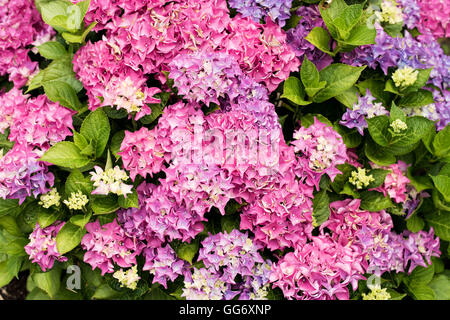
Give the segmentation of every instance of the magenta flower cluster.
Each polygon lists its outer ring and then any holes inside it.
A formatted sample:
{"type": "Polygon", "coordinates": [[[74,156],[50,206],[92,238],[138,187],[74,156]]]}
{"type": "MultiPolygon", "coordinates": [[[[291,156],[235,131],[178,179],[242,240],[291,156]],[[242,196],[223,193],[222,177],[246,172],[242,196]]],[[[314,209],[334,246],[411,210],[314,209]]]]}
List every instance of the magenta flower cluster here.
{"type": "Polygon", "coordinates": [[[31,60],[28,55],[30,51],[29,46],[32,45],[37,46],[49,40],[54,34],[53,29],[42,21],[41,17],[35,6],[35,2],[31,0],[18,0],[16,1],[2,1],[0,8],[0,76],[9,76],[9,80],[17,87],[21,87],[26,84],[30,77],[34,76],[38,71],[38,63],[31,60]]]}
{"type": "Polygon", "coordinates": [[[68,260],[67,257],[62,256],[57,250],[56,241],[56,236],[60,229],[64,226],[65,222],[57,221],[51,225],[41,229],[38,222],[35,227],[35,228],[29,237],[30,242],[25,247],[25,252],[29,255],[29,259],[34,263],[38,264],[44,272],[53,268],[55,261],[64,262],[68,260]]]}

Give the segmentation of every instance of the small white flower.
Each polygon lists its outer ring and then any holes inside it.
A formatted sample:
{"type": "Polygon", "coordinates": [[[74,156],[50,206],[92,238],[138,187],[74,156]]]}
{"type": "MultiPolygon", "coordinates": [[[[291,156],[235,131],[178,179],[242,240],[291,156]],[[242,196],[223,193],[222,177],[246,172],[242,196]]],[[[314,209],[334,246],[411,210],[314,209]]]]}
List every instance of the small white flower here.
{"type": "Polygon", "coordinates": [[[84,195],[81,191],[75,192],[77,193],[72,192],[68,200],[64,200],[63,202],[67,205],[69,209],[74,210],[82,210],[84,207],[89,201],[86,195],[84,195]]]}
{"type": "Polygon", "coordinates": [[[408,127],[406,123],[399,119],[398,119],[394,121],[393,121],[390,126],[392,127],[394,132],[396,133],[400,133],[408,128],[408,127]]]}
{"type": "Polygon", "coordinates": [[[117,279],[121,285],[122,287],[126,287],[132,290],[135,290],[137,286],[138,281],[140,280],[140,276],[138,274],[137,270],[137,266],[134,266],[126,271],[124,271],[121,269],[117,271],[113,274],[113,277],[117,279]]]}
{"type": "Polygon", "coordinates": [[[53,188],[51,191],[43,195],[41,195],[40,200],[38,203],[38,204],[47,209],[54,205],[57,206],[59,206],[61,197],[60,196],[56,188],[53,188]]]}
{"type": "Polygon", "coordinates": [[[405,87],[413,85],[417,80],[418,75],[418,71],[411,67],[407,66],[401,69],[397,69],[392,76],[392,78],[396,86],[397,87],[402,88],[400,87],[405,87]]]}
{"type": "Polygon", "coordinates": [[[403,23],[403,15],[401,7],[398,7],[396,1],[392,0],[386,0],[382,2],[381,7],[381,12],[377,12],[375,13],[380,22],[385,22],[391,24],[398,24],[403,23]]]}
{"type": "Polygon", "coordinates": [[[353,171],[349,180],[350,183],[356,186],[357,189],[361,189],[368,186],[374,179],[372,175],[367,175],[366,170],[366,169],[361,168],[357,168],[357,171],[353,171]]]}

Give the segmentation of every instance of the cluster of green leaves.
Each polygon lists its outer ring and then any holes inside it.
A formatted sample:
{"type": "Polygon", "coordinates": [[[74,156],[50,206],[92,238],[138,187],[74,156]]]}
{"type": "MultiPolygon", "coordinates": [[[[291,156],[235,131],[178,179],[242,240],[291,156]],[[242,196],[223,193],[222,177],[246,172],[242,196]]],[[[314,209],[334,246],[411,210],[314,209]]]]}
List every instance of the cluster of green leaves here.
{"type": "Polygon", "coordinates": [[[292,76],[287,79],[284,84],[284,91],[281,97],[286,99],[298,106],[305,106],[314,103],[321,103],[335,97],[340,100],[345,98],[347,91],[351,90],[359,78],[365,67],[355,67],[339,63],[332,64],[326,67],[319,72],[315,65],[305,57],[301,67],[300,75],[300,79],[292,76]]]}
{"type": "Polygon", "coordinates": [[[310,32],[306,38],[308,41],[322,51],[334,57],[338,53],[344,51],[350,51],[358,46],[370,44],[375,44],[376,30],[373,25],[373,21],[370,19],[371,15],[369,11],[364,10],[365,2],[349,5],[343,0],[334,0],[329,4],[323,1],[319,6],[320,12],[328,30],[321,27],[316,27],[310,32]],[[329,47],[333,38],[336,42],[334,49],[329,47]]]}

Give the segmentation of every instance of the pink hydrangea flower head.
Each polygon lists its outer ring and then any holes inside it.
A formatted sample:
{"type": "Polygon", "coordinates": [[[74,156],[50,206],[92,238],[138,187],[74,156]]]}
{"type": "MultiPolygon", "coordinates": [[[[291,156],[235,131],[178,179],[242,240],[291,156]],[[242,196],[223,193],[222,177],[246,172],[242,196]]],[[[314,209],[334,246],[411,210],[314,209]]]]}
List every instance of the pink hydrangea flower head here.
{"type": "Polygon", "coordinates": [[[297,181],[292,173],[292,179],[289,183],[261,194],[260,198],[246,206],[242,211],[240,229],[250,229],[255,235],[255,241],[268,247],[269,249],[274,250],[304,245],[311,237],[311,233],[313,229],[312,222],[312,187],[305,185],[297,181]]]}
{"type": "Polygon", "coordinates": [[[230,54],[236,57],[243,71],[258,82],[263,82],[270,92],[274,91],[280,83],[287,79],[291,71],[298,71],[300,62],[286,42],[286,33],[268,17],[264,25],[253,21],[251,18],[244,18],[238,14],[230,23],[227,30],[229,34],[225,40],[224,49],[230,54]]]}
{"type": "Polygon", "coordinates": [[[104,39],[94,43],[89,42],[78,50],[75,54],[73,60],[74,71],[78,79],[82,82],[85,89],[86,89],[89,100],[89,106],[90,110],[94,110],[102,105],[102,99],[104,96],[106,86],[114,75],[122,74],[124,70],[122,59],[123,59],[121,52],[110,42],[105,37],[104,39]]]}
{"type": "Polygon", "coordinates": [[[85,227],[87,231],[81,242],[81,246],[86,252],[84,256],[84,261],[92,266],[92,269],[99,268],[102,274],[114,272],[114,263],[123,268],[131,267],[136,264],[136,256],[140,254],[145,245],[141,242],[127,236],[116,220],[110,223],[101,226],[98,220],[96,222],[88,223],[85,227]]]}
{"type": "Polygon", "coordinates": [[[384,182],[381,186],[374,189],[375,190],[381,192],[386,196],[388,196],[392,199],[397,203],[402,203],[406,201],[408,193],[407,191],[407,187],[410,181],[405,175],[407,168],[407,164],[402,161],[398,161],[398,163],[390,165],[389,167],[384,167],[382,168],[391,171],[386,177],[384,182]]]}
{"type": "Polygon", "coordinates": [[[66,137],[71,136],[73,127],[72,122],[72,117],[76,112],[51,101],[44,95],[40,95],[37,97],[28,99],[25,103],[24,100],[28,96],[24,96],[14,101],[9,101],[14,104],[14,112],[12,116],[13,122],[10,127],[10,131],[9,140],[20,143],[40,147],[45,149],[58,142],[63,141],[66,137]]]}
{"type": "Polygon", "coordinates": [[[341,173],[336,166],[340,164],[344,164],[348,159],[346,147],[341,136],[331,127],[314,118],[314,123],[307,128],[303,127],[294,132],[294,140],[292,143],[295,151],[298,155],[298,163],[296,169],[296,173],[301,179],[305,179],[307,184],[315,185],[317,189],[322,175],[327,174],[333,182],[336,175],[341,173]]]}
{"type": "Polygon", "coordinates": [[[185,203],[186,207],[195,212],[202,217],[214,206],[220,211],[222,215],[225,215],[225,206],[229,200],[234,196],[232,190],[234,186],[231,182],[231,177],[227,175],[225,171],[220,169],[216,164],[209,165],[205,164],[181,164],[176,166],[172,166],[164,170],[166,178],[160,182],[166,190],[170,191],[172,196],[176,199],[177,203],[185,203]]]}
{"type": "Polygon", "coordinates": [[[194,52],[204,47],[215,48],[219,46],[225,36],[224,30],[228,23],[229,17],[226,1],[222,0],[189,0],[187,1],[172,1],[164,5],[153,6],[144,13],[134,12],[127,13],[120,17],[114,17],[111,23],[107,25],[108,37],[114,41],[123,53],[125,64],[135,70],[142,67],[145,73],[152,73],[169,70],[167,66],[175,56],[183,52],[194,52]]]}
{"type": "Polygon", "coordinates": [[[56,240],[56,236],[65,223],[58,221],[45,228],[41,228],[38,222],[33,231],[29,236],[30,242],[25,247],[25,252],[29,255],[29,259],[34,263],[38,263],[42,270],[45,272],[53,267],[55,261],[66,262],[68,259],[60,254],[57,249],[56,240]]]}
{"type": "Polygon", "coordinates": [[[368,212],[370,211],[360,209],[361,199],[345,199],[347,200],[331,202],[330,207],[331,211],[329,219],[320,226],[321,230],[327,228],[333,232],[333,238],[339,239],[345,243],[354,241],[357,237],[358,231],[364,228],[369,229],[373,234],[381,230],[389,231],[393,226],[392,218],[384,210],[377,212],[368,212]]]}
{"type": "Polygon", "coordinates": [[[163,167],[165,158],[165,151],[160,143],[157,128],[150,130],[143,126],[141,129],[135,132],[125,131],[125,137],[122,142],[119,154],[122,158],[124,168],[130,172],[130,178],[134,181],[136,176],[140,175],[145,178],[148,174],[151,176],[155,173],[160,172],[163,167]]]}
{"type": "Polygon", "coordinates": [[[281,289],[285,297],[289,299],[320,300],[329,300],[333,299],[348,300],[349,296],[348,285],[352,285],[353,290],[357,289],[359,280],[365,279],[363,275],[365,267],[365,255],[357,245],[343,245],[335,241],[328,235],[321,235],[313,238],[311,242],[299,247],[293,252],[289,252],[284,256],[272,267],[273,272],[270,276],[270,281],[273,282],[273,286],[281,289]]]}
{"type": "Polygon", "coordinates": [[[28,56],[29,51],[26,47],[32,45],[39,45],[42,39],[49,39],[55,32],[43,22],[33,0],[2,1],[0,2],[0,76],[9,75],[9,80],[13,82],[15,86],[20,87],[26,84],[29,77],[35,73],[38,63],[32,62],[28,56]]]}
{"type": "Polygon", "coordinates": [[[422,33],[426,33],[427,29],[430,30],[433,35],[436,39],[439,38],[450,37],[450,3],[445,0],[417,0],[420,7],[420,14],[421,18],[418,24],[419,31],[422,33]]]}

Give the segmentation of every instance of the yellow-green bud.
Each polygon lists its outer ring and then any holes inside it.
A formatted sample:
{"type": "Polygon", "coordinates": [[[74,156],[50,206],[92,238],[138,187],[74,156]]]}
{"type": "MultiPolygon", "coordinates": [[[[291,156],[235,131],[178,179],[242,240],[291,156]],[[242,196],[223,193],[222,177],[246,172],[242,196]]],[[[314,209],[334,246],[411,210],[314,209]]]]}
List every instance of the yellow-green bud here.
{"type": "Polygon", "coordinates": [[[398,88],[410,86],[414,84],[417,80],[418,74],[419,72],[413,68],[408,66],[405,67],[401,69],[398,69],[393,73],[392,78],[395,84],[398,88]]]}
{"type": "Polygon", "coordinates": [[[392,122],[390,126],[392,127],[394,132],[396,133],[400,133],[408,128],[407,124],[401,120],[400,119],[396,119],[396,120],[392,122]]]}
{"type": "Polygon", "coordinates": [[[372,175],[367,175],[366,170],[366,169],[361,168],[357,168],[357,171],[353,171],[349,180],[350,183],[356,186],[357,189],[361,189],[368,186],[374,179],[372,175]]]}
{"type": "Polygon", "coordinates": [[[51,191],[45,194],[40,196],[40,200],[38,203],[38,204],[47,209],[51,207],[52,205],[59,206],[61,197],[60,196],[56,188],[53,188],[51,191]]]}
{"type": "Polygon", "coordinates": [[[69,209],[76,210],[82,210],[87,203],[89,202],[89,200],[86,195],[84,195],[81,191],[75,192],[77,193],[72,192],[68,200],[64,200],[64,204],[66,204],[67,205],[69,209]]]}

